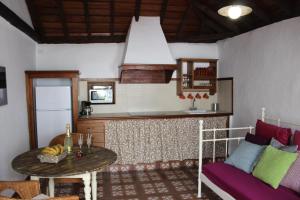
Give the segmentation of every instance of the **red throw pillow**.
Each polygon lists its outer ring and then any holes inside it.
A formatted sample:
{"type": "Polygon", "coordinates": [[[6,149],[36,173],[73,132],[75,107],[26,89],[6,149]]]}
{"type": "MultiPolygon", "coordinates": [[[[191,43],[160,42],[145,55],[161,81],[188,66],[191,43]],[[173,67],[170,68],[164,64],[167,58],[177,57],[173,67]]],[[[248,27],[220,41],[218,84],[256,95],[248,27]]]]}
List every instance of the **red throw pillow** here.
{"type": "Polygon", "coordinates": [[[287,128],[283,128],[270,124],[264,122],[260,120],[257,120],[256,127],[256,132],[255,134],[262,137],[270,139],[274,137],[274,138],[280,142],[285,145],[287,145],[289,144],[289,140],[292,134],[291,129],[287,128]]]}
{"type": "Polygon", "coordinates": [[[298,149],[300,152],[300,131],[298,130],[296,130],[294,134],[294,144],[297,145],[298,145],[298,149]]]}

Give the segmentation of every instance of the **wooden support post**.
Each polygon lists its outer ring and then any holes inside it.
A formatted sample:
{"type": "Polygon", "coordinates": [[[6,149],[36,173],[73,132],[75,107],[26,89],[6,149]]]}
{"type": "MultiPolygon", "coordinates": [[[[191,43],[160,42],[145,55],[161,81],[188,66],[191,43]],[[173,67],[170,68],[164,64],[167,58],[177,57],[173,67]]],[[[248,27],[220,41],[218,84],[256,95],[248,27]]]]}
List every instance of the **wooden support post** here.
{"type": "Polygon", "coordinates": [[[116,1],[112,0],[110,2],[110,30],[111,36],[114,36],[114,25],[115,17],[114,19],[115,13],[115,2],[116,1]]]}
{"type": "Polygon", "coordinates": [[[138,21],[140,16],[141,2],[143,0],[136,0],[135,15],[135,20],[138,21]]]}
{"type": "Polygon", "coordinates": [[[160,23],[163,24],[167,9],[168,4],[168,0],[163,0],[162,2],[160,16],[160,23]]]}
{"type": "Polygon", "coordinates": [[[88,0],[83,0],[84,8],[84,14],[85,18],[86,30],[88,36],[88,40],[89,39],[91,35],[90,28],[90,24],[89,9],[88,0]]]}

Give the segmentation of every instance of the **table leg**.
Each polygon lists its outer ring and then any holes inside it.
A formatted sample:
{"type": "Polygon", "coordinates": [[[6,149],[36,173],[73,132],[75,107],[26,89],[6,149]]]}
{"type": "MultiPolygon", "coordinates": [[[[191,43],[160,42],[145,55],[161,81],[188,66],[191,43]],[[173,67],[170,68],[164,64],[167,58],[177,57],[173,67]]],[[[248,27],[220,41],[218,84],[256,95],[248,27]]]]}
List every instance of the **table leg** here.
{"type": "Polygon", "coordinates": [[[50,197],[54,197],[54,189],[55,187],[54,182],[54,178],[49,178],[49,185],[48,183],[49,191],[49,195],[50,197]]]}
{"type": "Polygon", "coordinates": [[[97,200],[97,172],[95,171],[91,173],[92,177],[92,198],[93,200],[97,200]]]}
{"type": "Polygon", "coordinates": [[[84,174],[82,178],[84,183],[84,190],[85,196],[85,200],[91,200],[91,174],[89,173],[85,173],[87,174],[84,174]]]}

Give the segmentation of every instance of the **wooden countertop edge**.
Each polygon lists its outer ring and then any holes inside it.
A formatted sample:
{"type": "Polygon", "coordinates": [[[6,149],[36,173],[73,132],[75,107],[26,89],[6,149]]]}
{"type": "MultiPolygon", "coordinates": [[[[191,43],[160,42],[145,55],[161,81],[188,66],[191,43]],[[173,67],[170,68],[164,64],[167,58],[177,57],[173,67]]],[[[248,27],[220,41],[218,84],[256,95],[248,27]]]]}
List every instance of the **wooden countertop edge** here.
{"type": "Polygon", "coordinates": [[[90,120],[121,120],[140,119],[162,119],[181,118],[187,118],[204,117],[204,118],[208,117],[212,117],[229,116],[234,114],[232,113],[211,113],[209,114],[187,114],[161,115],[150,115],[124,116],[97,116],[83,117],[79,117],[78,119],[79,121],[90,120]]]}

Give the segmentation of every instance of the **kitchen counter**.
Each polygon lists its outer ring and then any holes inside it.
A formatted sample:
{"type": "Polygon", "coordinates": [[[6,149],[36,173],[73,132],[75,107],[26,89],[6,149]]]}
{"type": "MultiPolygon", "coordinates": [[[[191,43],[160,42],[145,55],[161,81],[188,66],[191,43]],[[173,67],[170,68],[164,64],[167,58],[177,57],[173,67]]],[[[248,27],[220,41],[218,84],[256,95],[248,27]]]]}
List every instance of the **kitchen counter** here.
{"type": "Polygon", "coordinates": [[[233,114],[229,112],[221,112],[223,111],[213,112],[209,111],[200,113],[189,113],[185,111],[165,111],[163,112],[133,112],[113,113],[105,113],[93,114],[89,116],[81,116],[80,115],[79,120],[114,120],[135,119],[145,119],[154,118],[152,119],[159,118],[185,118],[190,117],[188,118],[195,117],[210,117],[225,116],[229,116],[233,114]]]}
{"type": "MultiPolygon", "coordinates": [[[[157,161],[196,159],[198,158],[198,150],[199,120],[204,119],[205,128],[224,128],[228,127],[229,121],[229,116],[233,113],[225,112],[209,112],[195,113],[191,114],[186,111],[170,111],[166,112],[132,112],[93,114],[90,116],[80,116],[78,123],[78,133],[86,133],[90,130],[93,134],[93,145],[102,146],[117,152],[118,157],[116,164],[134,165],[140,163],[154,163],[157,161]]],[[[205,144],[203,147],[204,156],[208,157],[212,155],[212,144],[205,144]]],[[[225,155],[225,143],[218,143],[217,152],[217,156],[221,156],[225,155]]],[[[227,131],[217,133],[217,138],[226,137],[227,131]]],[[[212,138],[212,132],[205,132],[204,139],[212,138]]]]}

